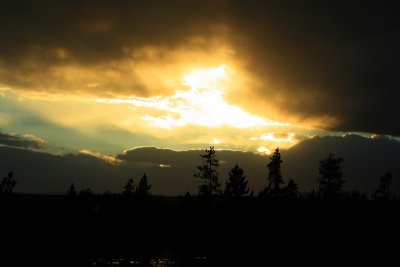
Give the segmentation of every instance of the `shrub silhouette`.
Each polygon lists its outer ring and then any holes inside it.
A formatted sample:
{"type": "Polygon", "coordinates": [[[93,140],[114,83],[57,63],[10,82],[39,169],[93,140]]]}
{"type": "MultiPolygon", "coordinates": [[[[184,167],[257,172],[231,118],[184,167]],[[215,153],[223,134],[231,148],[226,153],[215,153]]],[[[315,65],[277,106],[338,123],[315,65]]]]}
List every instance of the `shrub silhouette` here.
{"type": "Polygon", "coordinates": [[[13,172],[9,172],[6,177],[3,178],[0,185],[0,193],[11,194],[13,193],[13,190],[14,188],[17,184],[16,180],[13,177],[13,172]]]}

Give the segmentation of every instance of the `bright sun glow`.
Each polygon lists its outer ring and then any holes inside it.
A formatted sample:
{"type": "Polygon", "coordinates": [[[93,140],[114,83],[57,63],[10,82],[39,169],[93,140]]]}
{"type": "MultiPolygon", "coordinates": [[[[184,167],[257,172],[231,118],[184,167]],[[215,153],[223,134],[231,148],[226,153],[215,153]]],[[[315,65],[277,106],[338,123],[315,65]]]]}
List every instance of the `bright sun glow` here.
{"type": "Polygon", "coordinates": [[[228,76],[226,71],[224,65],[215,68],[201,69],[197,69],[192,71],[188,74],[183,77],[183,85],[190,86],[192,89],[205,88],[216,90],[222,90],[222,88],[218,88],[221,86],[221,82],[228,80],[228,76]]]}
{"type": "Polygon", "coordinates": [[[176,90],[174,95],[167,97],[160,97],[142,98],[134,97],[123,99],[97,99],[96,102],[107,103],[130,103],[135,108],[142,107],[156,109],[165,113],[160,116],[147,115],[140,116],[142,120],[147,121],[153,126],[169,129],[175,127],[181,127],[191,125],[210,127],[228,126],[236,128],[245,128],[258,127],[288,125],[283,123],[273,121],[249,114],[239,107],[227,103],[224,98],[227,88],[228,81],[233,79],[224,65],[213,68],[194,69],[182,78],[182,85],[191,88],[188,90],[176,90]]]}

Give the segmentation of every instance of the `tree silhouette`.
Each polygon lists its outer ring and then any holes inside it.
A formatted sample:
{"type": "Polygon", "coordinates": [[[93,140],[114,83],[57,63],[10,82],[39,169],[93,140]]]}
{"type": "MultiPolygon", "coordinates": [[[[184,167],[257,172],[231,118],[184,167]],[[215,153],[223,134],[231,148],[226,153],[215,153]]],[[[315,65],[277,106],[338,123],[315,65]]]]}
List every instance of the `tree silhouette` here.
{"type": "Polygon", "coordinates": [[[229,178],[227,182],[226,181],[226,185],[224,193],[226,196],[238,198],[238,197],[242,197],[248,194],[249,192],[249,188],[247,188],[248,180],[246,180],[246,176],[243,175],[243,169],[242,169],[236,164],[234,168],[229,171],[229,178]]]}
{"type": "Polygon", "coordinates": [[[281,155],[278,147],[273,154],[270,158],[270,162],[267,166],[269,172],[268,177],[268,187],[266,188],[267,192],[268,193],[272,195],[278,195],[280,192],[280,185],[284,183],[283,178],[281,172],[281,165],[283,161],[281,159],[281,155]]]}
{"type": "Polygon", "coordinates": [[[13,190],[17,183],[15,179],[13,177],[13,172],[9,172],[6,177],[3,178],[0,185],[0,193],[11,194],[13,193],[13,190]]]}
{"type": "Polygon", "coordinates": [[[76,187],[75,189],[74,183],[72,183],[69,188],[67,192],[67,195],[71,197],[76,196],[77,194],[76,187]]]}
{"type": "Polygon", "coordinates": [[[380,178],[380,182],[378,186],[378,188],[375,192],[375,198],[378,199],[389,199],[391,194],[390,189],[390,187],[393,181],[393,176],[391,172],[387,172],[380,178]]]}
{"type": "Polygon", "coordinates": [[[221,194],[220,185],[218,181],[219,175],[217,171],[217,167],[219,166],[219,162],[216,158],[214,147],[213,145],[210,149],[206,149],[204,154],[200,154],[202,161],[202,165],[198,165],[197,168],[199,172],[196,174],[194,176],[200,179],[201,184],[199,187],[199,195],[207,196],[211,197],[212,196],[221,194]]]}
{"type": "Polygon", "coordinates": [[[344,161],[341,157],[335,158],[334,154],[330,153],[328,157],[324,159],[319,162],[319,177],[316,179],[319,184],[319,193],[325,198],[329,199],[333,199],[337,198],[340,192],[345,181],[343,179],[343,173],[341,169],[341,165],[344,161]]]}
{"type": "Polygon", "coordinates": [[[123,195],[128,196],[133,196],[135,192],[135,186],[132,178],[129,178],[127,182],[122,193],[123,195]]]}
{"type": "Polygon", "coordinates": [[[145,197],[150,195],[150,192],[151,186],[148,182],[146,174],[144,174],[141,179],[138,186],[137,185],[136,191],[136,195],[140,197],[145,197]]]}
{"type": "Polygon", "coordinates": [[[94,195],[93,191],[89,188],[85,188],[87,189],[82,190],[79,192],[79,196],[84,197],[92,197],[94,195]]]}
{"type": "Polygon", "coordinates": [[[297,184],[295,183],[293,179],[290,179],[288,183],[287,182],[287,186],[283,188],[283,195],[288,198],[290,199],[294,199],[298,197],[299,193],[297,184]]]}

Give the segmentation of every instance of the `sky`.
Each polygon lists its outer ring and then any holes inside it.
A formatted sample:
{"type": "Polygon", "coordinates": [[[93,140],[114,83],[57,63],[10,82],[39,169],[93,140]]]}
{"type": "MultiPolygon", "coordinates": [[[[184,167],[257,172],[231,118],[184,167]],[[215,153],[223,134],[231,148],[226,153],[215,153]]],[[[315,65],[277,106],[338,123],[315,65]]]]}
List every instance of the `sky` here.
{"type": "Polygon", "coordinates": [[[71,153],[85,154],[108,160],[130,149],[141,147],[169,148],[175,150],[203,149],[212,145],[219,149],[246,151],[269,155],[275,148],[290,149],[312,138],[329,136],[344,137],[354,134],[367,138],[384,136],[398,142],[400,134],[398,111],[400,73],[400,18],[394,1],[207,1],[97,1],[3,0],[0,4],[0,140],[2,147],[16,147],[60,155],[71,153]]]}

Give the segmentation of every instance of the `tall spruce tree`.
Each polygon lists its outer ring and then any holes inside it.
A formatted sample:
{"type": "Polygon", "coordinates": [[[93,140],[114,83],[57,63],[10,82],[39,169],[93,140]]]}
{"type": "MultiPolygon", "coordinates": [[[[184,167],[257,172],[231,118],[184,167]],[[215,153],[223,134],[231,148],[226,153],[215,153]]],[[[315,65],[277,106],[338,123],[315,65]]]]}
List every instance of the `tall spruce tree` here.
{"type": "Polygon", "coordinates": [[[220,185],[219,180],[218,182],[219,175],[217,171],[217,167],[219,166],[219,162],[216,158],[216,154],[213,145],[210,149],[206,149],[204,154],[199,155],[202,159],[202,164],[197,166],[198,173],[193,176],[199,178],[200,182],[199,191],[199,195],[211,197],[212,196],[221,194],[220,185]]]}
{"type": "Polygon", "coordinates": [[[284,184],[283,177],[281,171],[281,165],[283,161],[282,162],[281,155],[278,147],[275,151],[270,158],[270,162],[267,166],[269,172],[268,177],[268,184],[267,191],[269,194],[276,195],[280,193],[280,185],[284,184]]]}

